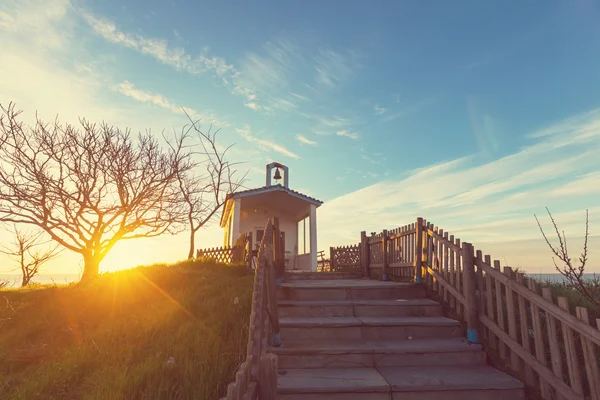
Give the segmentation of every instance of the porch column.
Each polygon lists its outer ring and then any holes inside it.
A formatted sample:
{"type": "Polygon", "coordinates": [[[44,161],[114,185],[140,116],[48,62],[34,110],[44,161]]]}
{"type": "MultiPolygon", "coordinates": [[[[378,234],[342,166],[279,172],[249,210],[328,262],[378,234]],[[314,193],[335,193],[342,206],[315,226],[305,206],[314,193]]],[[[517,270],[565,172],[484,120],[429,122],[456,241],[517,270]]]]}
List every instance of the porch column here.
{"type": "Polygon", "coordinates": [[[232,236],[230,246],[234,246],[233,245],[239,237],[240,235],[241,201],[240,197],[239,199],[234,199],[233,207],[232,236]]]}
{"type": "Polygon", "coordinates": [[[317,272],[318,265],[317,256],[317,231],[316,212],[317,206],[311,203],[310,208],[310,213],[309,217],[310,225],[310,247],[311,265],[311,269],[313,272],[317,272]]]}

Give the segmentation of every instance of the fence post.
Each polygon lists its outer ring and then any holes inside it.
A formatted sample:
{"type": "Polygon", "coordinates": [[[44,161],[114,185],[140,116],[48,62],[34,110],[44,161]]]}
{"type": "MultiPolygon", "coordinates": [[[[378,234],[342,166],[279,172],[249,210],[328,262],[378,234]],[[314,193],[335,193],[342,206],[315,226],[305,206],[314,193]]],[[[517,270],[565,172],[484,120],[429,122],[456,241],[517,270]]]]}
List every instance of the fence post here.
{"type": "Polygon", "coordinates": [[[382,249],[383,265],[382,280],[387,282],[388,278],[388,251],[387,253],[388,247],[388,234],[387,230],[384,229],[382,233],[382,249]]]}
{"type": "Polygon", "coordinates": [[[329,269],[330,267],[330,272],[335,272],[335,249],[334,247],[330,247],[330,264],[329,269]]]}
{"type": "Polygon", "coordinates": [[[284,277],[284,273],[285,269],[284,260],[282,256],[281,238],[281,234],[279,228],[279,218],[274,216],[273,221],[273,234],[272,241],[274,249],[274,256],[275,278],[275,283],[278,287],[282,282],[284,277]]]}
{"type": "Polygon", "coordinates": [[[416,228],[415,259],[414,264],[415,270],[415,283],[421,283],[422,281],[423,252],[423,218],[418,216],[416,224],[416,228]]]}
{"type": "Polygon", "coordinates": [[[369,245],[367,236],[365,231],[362,231],[361,234],[361,265],[362,273],[363,277],[368,277],[369,275],[368,271],[369,263],[369,245]]]}
{"type": "Polygon", "coordinates": [[[472,243],[464,242],[462,250],[463,254],[463,288],[466,305],[467,335],[468,341],[472,343],[479,343],[477,305],[476,282],[474,250],[472,243]]]}

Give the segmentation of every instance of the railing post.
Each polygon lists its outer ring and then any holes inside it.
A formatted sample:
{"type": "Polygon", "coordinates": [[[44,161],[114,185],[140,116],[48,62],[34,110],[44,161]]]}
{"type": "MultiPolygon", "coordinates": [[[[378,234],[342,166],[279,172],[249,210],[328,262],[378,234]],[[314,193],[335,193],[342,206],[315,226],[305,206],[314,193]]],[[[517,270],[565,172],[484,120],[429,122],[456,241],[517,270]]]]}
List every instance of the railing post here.
{"type": "Polygon", "coordinates": [[[382,280],[387,282],[388,278],[388,267],[389,269],[388,260],[388,234],[387,230],[384,229],[382,233],[382,247],[383,267],[382,280]]]}
{"type": "Polygon", "coordinates": [[[284,257],[282,256],[281,235],[279,228],[279,218],[274,216],[273,221],[273,236],[272,240],[274,252],[275,281],[276,286],[279,286],[282,282],[284,277],[285,267],[284,261],[284,257]]]}
{"type": "Polygon", "coordinates": [[[369,275],[368,271],[369,263],[369,245],[368,238],[365,231],[362,231],[361,234],[361,263],[362,273],[363,277],[368,277],[369,275]]]}
{"type": "Polygon", "coordinates": [[[330,247],[330,264],[329,266],[330,272],[335,272],[335,249],[334,247],[330,247]]]}
{"type": "Polygon", "coordinates": [[[421,283],[422,281],[423,252],[423,217],[418,217],[416,224],[416,230],[415,234],[416,236],[414,265],[415,269],[415,283],[421,283]]]}
{"type": "Polygon", "coordinates": [[[479,343],[478,323],[477,302],[475,266],[474,249],[471,243],[463,242],[462,253],[463,251],[463,281],[464,283],[463,292],[466,304],[465,308],[467,324],[467,338],[470,343],[479,343]]]}

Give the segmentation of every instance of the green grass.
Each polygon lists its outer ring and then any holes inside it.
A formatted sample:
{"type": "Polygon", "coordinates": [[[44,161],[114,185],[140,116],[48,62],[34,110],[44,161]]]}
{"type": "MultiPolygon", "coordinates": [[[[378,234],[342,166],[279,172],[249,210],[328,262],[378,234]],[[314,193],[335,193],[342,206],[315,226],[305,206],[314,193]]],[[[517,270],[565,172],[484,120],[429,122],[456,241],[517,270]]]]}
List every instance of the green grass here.
{"type": "Polygon", "coordinates": [[[3,400],[17,399],[215,399],[223,395],[227,384],[234,379],[234,372],[245,356],[253,277],[242,267],[218,265],[199,262],[184,262],[172,265],[156,265],[102,275],[91,283],[49,287],[35,286],[28,289],[0,290],[0,396],[3,400]],[[173,356],[174,364],[167,363],[168,358],[173,356]]]}

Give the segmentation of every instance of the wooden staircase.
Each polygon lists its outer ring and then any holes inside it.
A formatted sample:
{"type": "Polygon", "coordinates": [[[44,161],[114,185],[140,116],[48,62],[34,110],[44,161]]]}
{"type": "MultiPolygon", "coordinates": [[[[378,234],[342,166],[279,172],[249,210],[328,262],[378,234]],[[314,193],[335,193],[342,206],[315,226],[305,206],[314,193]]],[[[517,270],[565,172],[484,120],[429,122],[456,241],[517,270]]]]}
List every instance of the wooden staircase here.
{"type": "Polygon", "coordinates": [[[277,291],[282,347],[268,349],[278,356],[278,395],[283,400],[351,399],[370,400],[388,399],[421,400],[429,399],[444,400],[472,399],[493,400],[525,400],[524,387],[521,382],[487,365],[486,356],[480,345],[468,343],[464,337],[459,322],[442,316],[440,304],[427,298],[423,286],[417,284],[363,280],[354,275],[346,273],[288,273],[283,284],[277,291]]]}

